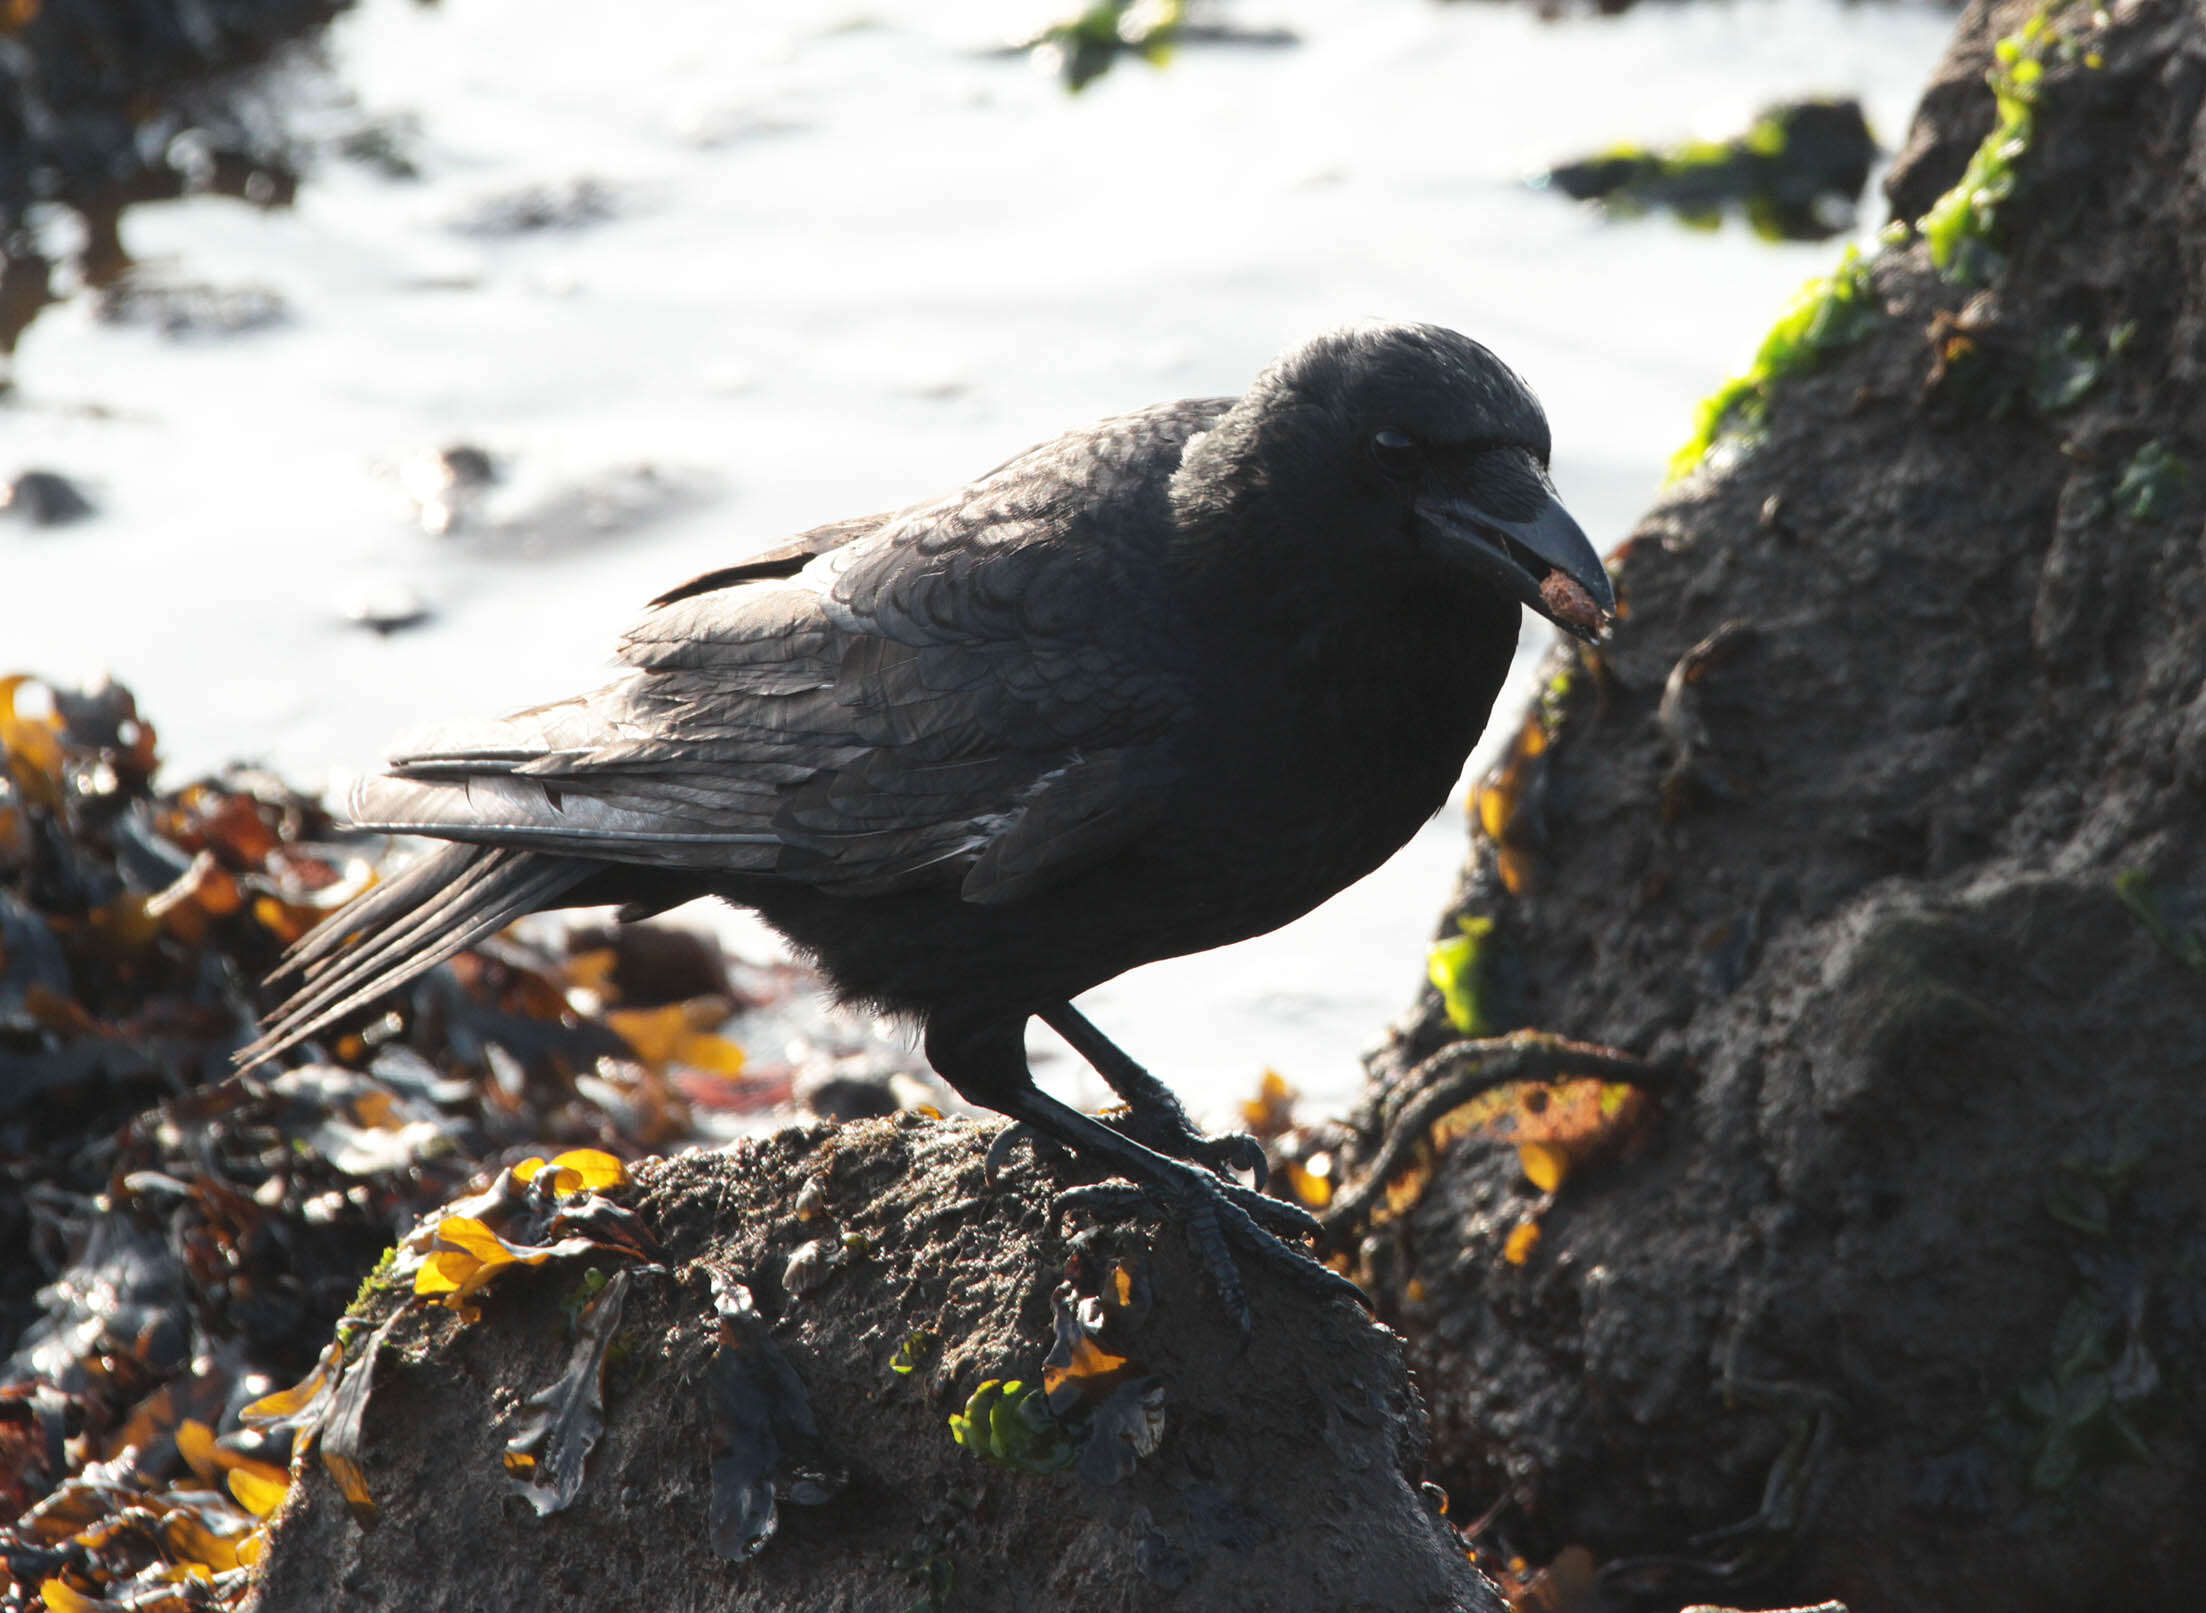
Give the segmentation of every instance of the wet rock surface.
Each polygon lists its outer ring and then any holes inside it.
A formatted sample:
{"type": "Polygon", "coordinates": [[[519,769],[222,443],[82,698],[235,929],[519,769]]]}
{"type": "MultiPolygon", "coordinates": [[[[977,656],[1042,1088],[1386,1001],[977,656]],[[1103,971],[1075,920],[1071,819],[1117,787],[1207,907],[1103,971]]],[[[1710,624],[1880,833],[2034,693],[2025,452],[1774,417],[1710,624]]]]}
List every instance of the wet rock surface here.
{"type": "MultiPolygon", "coordinates": [[[[985,1128],[907,1114],[840,1127],[809,1127],[641,1168],[620,1198],[662,1247],[659,1262],[633,1271],[606,1379],[604,1427],[571,1507],[535,1517],[503,1465],[529,1395],[560,1376],[588,1258],[510,1271],[479,1293],[480,1321],[414,1303],[387,1335],[363,1418],[362,1468],[381,1521],[364,1531],[329,1476],[309,1461],[276,1523],[256,1609],[527,1607],[1259,1610],[1299,1602],[1359,1609],[1500,1609],[1418,1482],[1422,1418],[1395,1339],[1345,1303],[1316,1307],[1303,1290],[1252,1272],[1255,1331],[1244,1346],[1177,1232],[1142,1223],[1051,1229],[1047,1179],[1029,1170],[984,1180],[985,1128]],[[1115,1323],[1090,1339],[1114,1354],[1071,1357],[1070,1378],[1136,1387],[1132,1422],[1106,1424],[1104,1410],[994,1425],[960,1445],[949,1424],[988,1380],[1035,1382],[1080,1302],[1115,1323]],[[771,1473],[773,1532],[758,1541],[721,1484],[755,1482],[771,1473]],[[749,1319],[721,1328],[738,1289],[749,1297],[749,1319]],[[769,1426],[775,1459],[753,1460],[769,1426]]],[[[365,1314],[379,1322],[404,1301],[384,1291],[365,1314]]]]}
{"type": "MultiPolygon", "coordinates": [[[[1560,662],[1504,797],[1488,798],[1456,914],[1481,938],[1476,999],[1490,1033],[1528,1025],[1629,1050],[1682,1072],[1638,1152],[1576,1173],[1545,1207],[1530,1255],[1508,1237],[1539,1197],[1518,1157],[1466,1142],[1361,1250],[1433,1408],[1438,1477],[1535,1563],[1581,1543],[1602,1563],[1597,1606],[1841,1597],[1854,1611],[2188,1609],[2205,1579],[2206,1113],[2206,836],[2206,551],[2205,299],[2206,21],[2196,6],[2143,0],[2104,12],[1973,5],[1887,189],[1913,218],[1965,176],[2012,175],[1962,200],[1946,274],[1923,238],[1886,247],[1866,268],[1875,312],[1860,333],[1773,387],[1759,438],[1677,488],[1638,527],[1614,563],[1629,616],[1602,651],[1560,662]],[[1994,124],[2019,141],[1994,168],[1970,164],[1994,124]],[[1984,81],[2003,61],[2008,105],[1984,81]]],[[[1377,1064],[1361,1149],[1372,1156],[1408,1071],[1457,1034],[1436,992],[1377,1064]]]]}

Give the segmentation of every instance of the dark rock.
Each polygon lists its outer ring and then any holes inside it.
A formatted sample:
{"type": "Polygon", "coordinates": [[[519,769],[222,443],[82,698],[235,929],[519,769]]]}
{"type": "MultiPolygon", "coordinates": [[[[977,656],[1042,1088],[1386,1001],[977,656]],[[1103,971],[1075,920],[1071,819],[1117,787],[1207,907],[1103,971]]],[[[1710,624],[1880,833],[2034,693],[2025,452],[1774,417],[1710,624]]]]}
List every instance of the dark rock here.
{"type": "Polygon", "coordinates": [[[1300,37],[1288,28],[1254,27],[1207,15],[1198,0],[1190,17],[1176,8],[1155,8],[1138,5],[1135,0],[1093,0],[1076,13],[992,53],[1007,57],[1036,53],[1052,60],[1068,91],[1077,93],[1105,74],[1124,56],[1135,56],[1159,65],[1181,46],[1231,47],[1273,49],[1297,45],[1300,37]]]}
{"type": "Polygon", "coordinates": [[[816,1079],[797,1082],[794,1095],[808,1112],[824,1120],[846,1121],[887,1116],[903,1107],[888,1074],[851,1074],[837,1070],[816,1079]]]}
{"type": "Polygon", "coordinates": [[[606,949],[614,954],[608,979],[619,1003],[629,1007],[653,1007],[703,996],[733,997],[726,957],[715,937],[704,931],[668,923],[643,922],[624,924],[579,926],[569,932],[567,946],[574,954],[606,949]]]}
{"type": "Polygon", "coordinates": [[[353,601],[344,611],[347,620],[383,638],[424,625],[434,619],[434,613],[417,593],[407,588],[391,588],[365,594],[353,601]]]}
{"type": "Polygon", "coordinates": [[[281,295],[270,288],[251,286],[221,287],[202,283],[171,281],[133,273],[100,290],[97,306],[98,318],[109,324],[146,326],[171,339],[235,336],[269,328],[285,322],[289,314],[281,295]]]}
{"type": "Polygon", "coordinates": [[[462,235],[495,238],[583,228],[611,219],[616,210],[613,190],[600,181],[584,177],[560,183],[541,183],[486,198],[454,218],[448,227],[462,235]]]}
{"type": "MultiPolygon", "coordinates": [[[[56,300],[52,287],[52,263],[29,247],[28,241],[0,239],[0,356],[11,355],[21,334],[41,310],[56,300]]],[[[12,383],[6,369],[0,369],[0,392],[5,392],[12,383]]]]}
{"type": "Polygon", "coordinates": [[[338,139],[334,145],[339,157],[367,168],[386,180],[403,183],[418,180],[422,174],[409,149],[419,140],[418,120],[409,114],[367,120],[338,139]]]}
{"type": "Polygon", "coordinates": [[[32,468],[23,472],[0,492],[0,511],[15,515],[33,526],[61,525],[90,517],[96,513],[95,507],[70,479],[57,472],[32,468]]]}
{"type": "Polygon", "coordinates": [[[1427,1510],[1418,1483],[1419,1413],[1394,1339],[1347,1304],[1316,1308],[1301,1288],[1256,1278],[1254,1338],[1236,1333],[1178,1232],[1126,1225],[1067,1240],[1051,1228],[1046,1182],[1016,1170],[992,1187],[983,1176],[985,1130],[908,1115],[841,1128],[816,1127],[642,1167],[630,1202],[665,1251],[664,1264],[635,1269],[605,1399],[605,1424],[571,1508],[538,1519],[515,1503],[502,1458],[526,1396],[559,1376],[581,1261],[510,1272],[484,1292],[480,1323],[416,1307],[390,1332],[365,1413],[364,1468],[382,1523],[364,1532],[316,1461],[291,1489],[253,1609],[579,1607],[1080,1609],[1084,1613],[1173,1605],[1230,1613],[1289,1606],[1502,1613],[1499,1598],[1469,1565],[1455,1532],[1427,1510]],[[1139,1297],[1103,1337],[1163,1388],[1163,1432],[1115,1483],[1098,1484],[1066,1466],[1066,1427],[991,1462],[953,1440],[948,1421],[986,1380],[1036,1380],[1069,1311],[1050,1297],[1069,1268],[1080,1292],[1102,1293],[1124,1260],[1139,1297]],[[713,1519],[751,1520],[769,1468],[743,1435],[772,1421],[783,1457],[771,1487],[781,1502],[769,1538],[738,1530],[746,1562],[715,1553],[713,1519]],[[716,1320],[749,1298],[757,1315],[741,1415],[714,1417],[730,1338],[716,1320]],[[794,1250],[824,1243],[832,1270],[793,1293],[781,1279],[794,1250]],[[747,1481],[716,1515],[713,1462],[747,1481]]]}
{"type": "Polygon", "coordinates": [[[1804,100],[1770,107],[1757,116],[1749,133],[1724,143],[1660,152],[1629,148],[1553,167],[1545,178],[1552,187],[1576,199],[1602,201],[1612,212],[1667,208],[1690,222],[1712,224],[1733,208],[1742,210],[1759,233],[1775,239],[1819,240],[1847,230],[1879,150],[1857,100],[1804,100]]]}
{"type": "Polygon", "coordinates": [[[1996,38],[1992,31],[1994,7],[1990,0],[1970,0],[1958,21],[1954,39],[1926,86],[1907,137],[1882,185],[1893,218],[1911,223],[1925,214],[1935,202],[1959,180],[1971,156],[1994,125],[1996,109],[1985,89],[1984,67],[1996,38]]]}
{"type": "MultiPolygon", "coordinates": [[[[1440,1480],[1536,1562],[1575,1542],[1593,1548],[1609,1592],[1764,1603],[1837,1595],[1858,1613],[2190,1608],[2205,1577],[2206,1393],[2196,1367],[2206,1335],[2206,836],[2200,836],[2205,580],[2206,454],[2206,184],[2194,63],[2206,59],[2206,22],[2195,5],[2139,0],[2106,13],[2055,11],[2030,130],[1966,282],[1939,274],[1923,240],[1886,248],[1867,268],[1876,312],[1856,339],[1773,384],[1762,435],[1666,496],[1614,560],[1629,617],[1549,705],[1532,834],[1512,837],[1512,867],[1478,834],[1460,915],[1492,923],[1480,1003],[1495,1032],[1530,1025],[1684,1065],[1642,1152],[1574,1174],[1545,1209],[1510,1151],[1456,1143],[1415,1205],[1369,1233],[1364,1252],[1432,1406],[1440,1480]],[[1505,1239],[1529,1215],[1543,1228],[1536,1250],[1512,1263],[1505,1239]],[[2062,360],[2038,386],[2033,354],[2062,360]]],[[[2019,2],[1971,9],[1911,136],[1892,194],[1919,213],[1992,127],[1991,46],[2045,14],[2019,2]]],[[[1435,1003],[1378,1062],[1363,1158],[1381,1141],[1392,1081],[1453,1036],[1435,1003]]]]}
{"type": "Polygon", "coordinates": [[[394,466],[394,475],[411,506],[414,520],[431,536],[441,536],[471,525],[487,491],[502,479],[502,466],[490,452],[472,443],[457,442],[427,453],[412,454],[394,466]]]}
{"type": "Polygon", "coordinates": [[[478,487],[491,485],[499,479],[496,461],[488,451],[469,443],[456,443],[447,446],[439,452],[438,458],[447,479],[453,486],[478,487]]]}

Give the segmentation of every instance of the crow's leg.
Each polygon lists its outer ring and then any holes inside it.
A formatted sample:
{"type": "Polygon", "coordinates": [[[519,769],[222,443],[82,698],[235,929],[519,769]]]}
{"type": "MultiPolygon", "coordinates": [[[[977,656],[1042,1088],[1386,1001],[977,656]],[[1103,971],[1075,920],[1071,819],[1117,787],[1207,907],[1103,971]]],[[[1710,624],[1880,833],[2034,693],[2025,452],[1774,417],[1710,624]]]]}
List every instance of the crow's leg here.
{"type": "Polygon", "coordinates": [[[1038,1016],[1099,1073],[1129,1110],[1125,1116],[1105,1121],[1157,1152],[1203,1164],[1223,1176],[1238,1170],[1249,1171],[1259,1192],[1266,1186],[1268,1168],[1261,1143],[1246,1133],[1229,1133],[1213,1138],[1200,1133],[1171,1089],[1125,1053],[1067,1001],[1043,1009],[1038,1016]]]}
{"type": "Polygon", "coordinates": [[[1306,1286],[1369,1306],[1360,1288],[1277,1236],[1315,1237],[1318,1223],[1300,1209],[1225,1180],[1189,1162],[1165,1155],[1036,1089],[1027,1066],[1023,1040],[1024,1015],[1000,1014],[968,1017],[930,1016],[925,1049],[933,1068],[967,1100],[994,1109],[1089,1161],[1104,1164],[1131,1180],[1133,1188],[1103,1183],[1058,1194],[1058,1208],[1124,1209],[1137,1203],[1159,1206],[1183,1225],[1230,1314],[1245,1331],[1251,1323],[1232,1245],[1306,1286]]]}

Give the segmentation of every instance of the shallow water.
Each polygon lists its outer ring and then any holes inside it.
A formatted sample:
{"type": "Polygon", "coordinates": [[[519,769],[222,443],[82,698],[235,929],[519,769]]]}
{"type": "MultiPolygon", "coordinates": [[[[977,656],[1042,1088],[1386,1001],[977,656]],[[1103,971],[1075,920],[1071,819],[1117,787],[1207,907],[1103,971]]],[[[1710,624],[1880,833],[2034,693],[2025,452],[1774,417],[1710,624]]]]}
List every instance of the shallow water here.
{"type": "MultiPolygon", "coordinates": [[[[211,198],[138,209],[124,227],[138,260],[175,279],[275,291],[287,317],[249,335],[181,339],[97,322],[83,297],[47,312],[24,338],[0,428],[0,473],[43,464],[84,481],[103,518],[45,533],[0,526],[9,586],[0,662],[66,680],[108,669],[139,690],[176,776],[251,752],[306,784],[370,765],[392,734],[436,715],[522,706],[603,678],[612,639],[653,592],[794,529],[935,493],[1064,428],[1164,397],[1234,392],[1277,350],[1327,325],[1363,315],[1434,320],[1478,335],[1533,381],[1554,421],[1556,482],[1598,546],[1616,543],[1648,501],[1701,393],[1743,361],[1792,290],[1838,251],[1600,218],[1523,182],[1548,164],[1613,142],[1731,136],[1768,100],[1854,93],[1889,145],[1952,25],[1950,12],[1808,0],[1709,0],[1547,25],[1521,7],[1404,0],[1251,0],[1236,16],[1298,31],[1293,50],[1188,49],[1163,73],[1129,62],[1075,99],[1033,64],[984,50],[1049,18],[1048,0],[855,8],[657,0],[647,14],[573,0],[364,0],[289,93],[305,124],[390,123],[422,177],[409,182],[328,157],[281,214],[211,198]],[[506,472],[469,525],[432,536],[410,501],[436,448],[479,443],[506,472]],[[504,234],[482,228],[533,186],[560,201],[586,180],[578,222],[504,234]],[[343,621],[353,601],[417,597],[436,613],[425,627],[383,639],[343,621]]],[[[1373,877],[1295,925],[1242,947],[1138,970],[1084,1000],[1097,1021],[1217,1119],[1273,1065],[1329,1110],[1353,1097],[1360,1053],[1407,1002],[1465,842],[1461,812],[1447,811],[1373,877]]],[[[1053,1084],[1080,1101],[1101,1101],[1098,1084],[1052,1059],[1053,1084]]],[[[1545,627],[1519,652],[1520,691],[1545,627]]]]}

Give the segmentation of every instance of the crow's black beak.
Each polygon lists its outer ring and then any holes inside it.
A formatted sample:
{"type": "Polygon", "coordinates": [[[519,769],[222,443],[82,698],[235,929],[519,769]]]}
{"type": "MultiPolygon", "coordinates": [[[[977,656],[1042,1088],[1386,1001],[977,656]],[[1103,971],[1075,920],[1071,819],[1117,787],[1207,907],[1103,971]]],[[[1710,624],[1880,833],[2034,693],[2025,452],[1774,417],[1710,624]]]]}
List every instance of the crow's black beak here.
{"type": "Polygon", "coordinates": [[[1521,602],[1583,641],[1596,642],[1615,609],[1614,592],[1600,557],[1529,455],[1523,458],[1531,478],[1512,477],[1505,502],[1523,511],[1509,516],[1496,513],[1502,499],[1483,499],[1459,486],[1416,502],[1417,512],[1437,540],[1435,550],[1501,586],[1521,602]]]}

